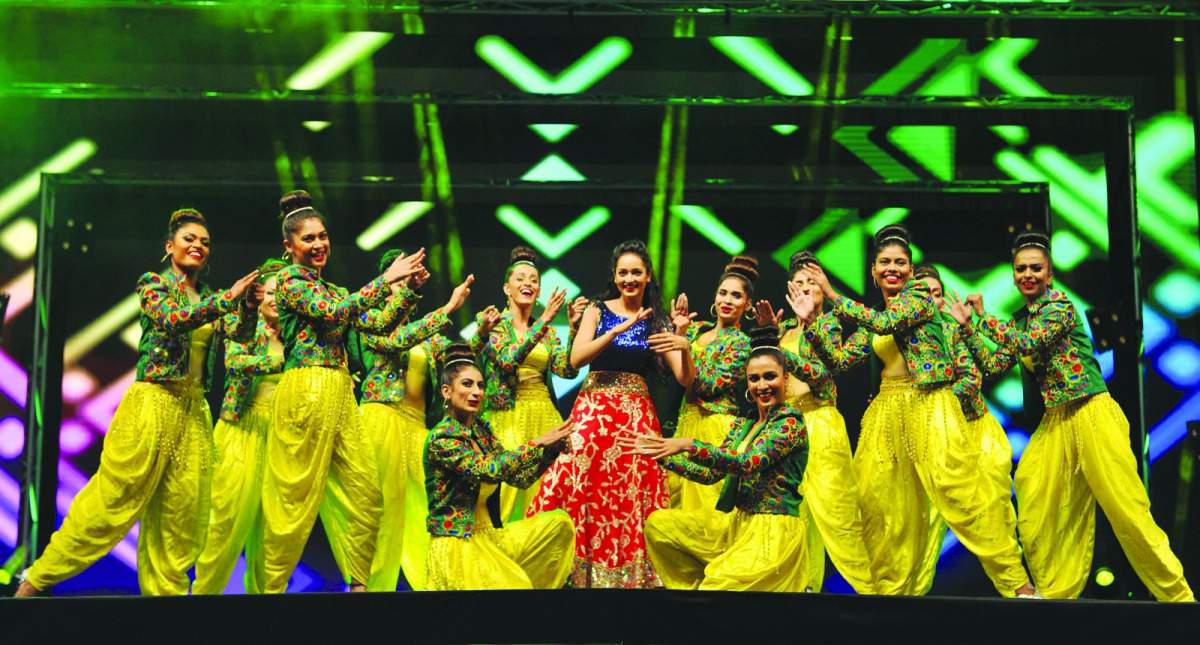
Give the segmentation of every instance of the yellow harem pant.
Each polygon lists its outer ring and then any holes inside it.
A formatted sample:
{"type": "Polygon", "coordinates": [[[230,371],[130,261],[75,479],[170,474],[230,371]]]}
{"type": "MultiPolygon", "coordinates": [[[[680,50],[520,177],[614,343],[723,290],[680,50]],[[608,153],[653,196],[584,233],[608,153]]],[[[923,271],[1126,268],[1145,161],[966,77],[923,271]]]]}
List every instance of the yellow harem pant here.
{"type": "MultiPolygon", "coordinates": [[[[696,404],[686,403],[681,409],[674,437],[693,438],[715,446],[720,446],[730,432],[737,415],[708,412],[696,404]]],[[[684,510],[715,509],[723,487],[723,481],[708,485],[688,480],[674,473],[668,472],[668,483],[671,490],[672,507],[684,510]]]]}
{"type": "Polygon", "coordinates": [[[361,416],[354,399],[352,381],[345,368],[303,367],[285,371],[275,392],[273,418],[267,445],[267,460],[263,483],[263,539],[258,570],[263,579],[257,585],[265,593],[283,593],[300,557],[319,512],[334,555],[346,580],[361,584],[368,583],[381,510],[380,494],[372,448],[362,425],[361,416]]]}
{"type": "Polygon", "coordinates": [[[430,537],[426,527],[428,505],[423,464],[423,451],[428,432],[422,412],[402,402],[389,403],[367,403],[362,405],[363,424],[374,445],[378,466],[377,470],[382,496],[382,512],[375,554],[372,563],[368,591],[396,591],[401,568],[410,587],[415,590],[425,589],[427,575],[427,555],[430,537]]]}
{"type": "Polygon", "coordinates": [[[218,421],[213,434],[219,459],[214,469],[212,488],[212,510],[205,547],[196,565],[196,578],[192,588],[193,594],[221,594],[227,586],[239,556],[244,548],[247,569],[244,578],[244,588],[247,593],[262,593],[257,586],[261,576],[257,571],[262,537],[261,511],[262,485],[267,440],[272,416],[272,399],[254,399],[236,422],[218,421]]]}
{"type": "Polygon", "coordinates": [[[800,490],[803,497],[801,516],[808,521],[808,550],[810,561],[811,588],[819,592],[823,582],[826,551],[838,570],[858,594],[874,594],[873,570],[863,535],[863,526],[849,440],[844,419],[834,406],[817,404],[810,395],[792,401],[802,412],[809,439],[808,459],[800,490]]]}
{"type": "Polygon", "coordinates": [[[647,550],[662,581],[668,589],[738,591],[803,592],[810,587],[806,521],[800,517],[788,515],[752,514],[739,509],[726,513],[711,509],[690,510],[664,509],[653,512],[647,520],[645,531],[647,550]]]}
{"type": "Polygon", "coordinates": [[[1018,463],[1015,480],[1019,511],[1018,524],[1030,570],[1039,591],[1048,598],[1076,598],[1081,592],[1089,575],[1093,551],[1096,501],[1102,508],[1135,572],[1156,598],[1162,601],[1194,601],[1194,596],[1184,577],[1180,560],[1172,553],[1167,536],[1156,524],[1150,512],[1150,502],[1138,473],[1130,445],[1128,421],[1117,403],[1105,392],[1048,409],[1018,463]]]}
{"type": "Polygon", "coordinates": [[[109,552],[129,531],[141,518],[138,543],[138,580],[143,595],[187,594],[189,583],[188,573],[203,549],[208,520],[213,453],[211,413],[201,390],[197,385],[135,382],[122,398],[104,441],[99,470],[76,496],[59,530],[54,533],[45,551],[28,571],[28,581],[42,591],[82,571],[109,552]]]}
{"type": "Polygon", "coordinates": [[[875,573],[876,593],[887,595],[920,595],[929,591],[941,545],[941,532],[932,530],[939,518],[956,533],[963,545],[980,559],[983,568],[1001,595],[1010,598],[1029,581],[1022,564],[1018,544],[1005,525],[1005,504],[987,494],[979,470],[980,447],[971,434],[956,397],[948,386],[920,389],[910,377],[883,378],[880,391],[864,414],[859,444],[853,462],[860,497],[865,540],[875,573]]]}
{"type": "Polygon", "coordinates": [[[485,515],[483,527],[468,537],[435,536],[431,540],[428,557],[428,591],[519,589],[559,589],[564,586],[573,568],[575,549],[575,531],[573,523],[566,511],[560,509],[536,514],[498,529],[491,528],[485,515]]]}
{"type": "MultiPolygon", "coordinates": [[[[514,450],[562,424],[563,419],[552,399],[545,383],[541,381],[522,383],[517,386],[515,405],[507,410],[494,410],[489,413],[488,420],[496,437],[505,450],[514,450]]],[[[523,490],[506,484],[500,485],[500,497],[501,519],[506,523],[523,519],[529,505],[540,489],[541,477],[523,490]]]]}

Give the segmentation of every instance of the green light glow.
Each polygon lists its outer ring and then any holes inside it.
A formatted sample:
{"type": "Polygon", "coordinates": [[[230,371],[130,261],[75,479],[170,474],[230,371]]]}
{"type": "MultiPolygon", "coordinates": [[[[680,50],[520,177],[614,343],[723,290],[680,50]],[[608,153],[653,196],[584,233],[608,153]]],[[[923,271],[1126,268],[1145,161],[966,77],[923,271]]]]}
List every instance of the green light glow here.
{"type": "Polygon", "coordinates": [[[539,94],[572,94],[583,92],[612,71],[630,56],[633,48],[628,40],[618,37],[608,37],[556,76],[552,75],[534,63],[502,37],[494,35],[480,37],[476,44],[476,54],[524,92],[539,94]]]}
{"type": "Polygon", "coordinates": [[[827,209],[810,224],[805,227],[778,249],[770,255],[784,270],[789,268],[792,255],[811,246],[818,240],[830,231],[840,226],[844,226],[847,220],[853,221],[856,211],[850,209],[833,208],[827,209]]]}
{"type": "Polygon", "coordinates": [[[741,253],[745,247],[743,240],[727,227],[708,209],[702,206],[681,204],[669,206],[670,212],[692,227],[707,239],[730,255],[741,253]]]}
{"type": "Polygon", "coordinates": [[[1115,580],[1115,576],[1112,571],[1105,567],[1101,567],[1096,571],[1095,580],[1098,586],[1105,587],[1112,585],[1115,580]]]}
{"type": "Polygon", "coordinates": [[[393,34],[384,32],[357,31],[337,35],[318,53],[287,79],[285,86],[291,90],[304,91],[317,90],[369,57],[385,45],[393,38],[393,34]]]}
{"type": "Polygon", "coordinates": [[[910,209],[899,207],[891,207],[882,209],[876,212],[870,219],[865,222],[866,232],[869,235],[873,235],[883,227],[899,223],[906,219],[910,213],[910,209]]]}
{"type": "Polygon", "coordinates": [[[124,343],[132,349],[136,349],[140,343],[141,331],[140,320],[126,326],[118,335],[124,343]]]}
{"type": "Polygon", "coordinates": [[[557,154],[551,154],[522,176],[522,180],[543,182],[556,181],[584,181],[586,178],[557,154]]]}
{"type": "MultiPolygon", "coordinates": [[[[553,291],[558,288],[565,289],[568,302],[578,296],[581,292],[579,286],[571,280],[564,274],[556,268],[550,268],[541,275],[541,284],[542,294],[544,298],[548,298],[553,291]]],[[[565,306],[562,311],[567,311],[565,306]]]]}
{"type": "Polygon", "coordinates": [[[1069,271],[1073,269],[1089,255],[1089,247],[1083,240],[1069,230],[1060,230],[1052,236],[1051,246],[1053,250],[1055,268],[1065,271],[1069,271]]]}
{"type": "Polygon", "coordinates": [[[64,345],[64,366],[72,365],[94,347],[117,331],[140,312],[140,306],[137,294],[131,293],[118,303],[94,321],[69,338],[64,345]]]}
{"type": "Polygon", "coordinates": [[[955,152],[955,128],[951,126],[897,126],[888,131],[888,139],[941,180],[950,181],[954,179],[955,152]]]}
{"type": "Polygon", "coordinates": [[[27,260],[35,254],[37,245],[38,233],[37,225],[29,218],[20,218],[0,232],[0,245],[11,255],[16,259],[27,260]]]}
{"type": "Polygon", "coordinates": [[[332,125],[332,123],[328,121],[305,121],[301,123],[304,127],[312,132],[317,133],[326,129],[332,125]]]}
{"type": "MultiPolygon", "coordinates": [[[[1037,45],[1037,39],[1017,38],[1008,38],[994,42],[976,55],[975,64],[980,73],[988,78],[998,87],[1006,93],[1018,96],[1048,96],[1049,92],[1017,67],[1018,62],[1030,53],[1037,45]]],[[[974,93],[978,93],[978,85],[974,93]]]]}
{"type": "Polygon", "coordinates": [[[579,127],[575,124],[530,124],[529,128],[539,135],[545,141],[550,144],[555,144],[562,140],[579,127]]]}
{"type": "Polygon", "coordinates": [[[1007,125],[999,125],[997,126],[990,126],[991,130],[1011,145],[1017,146],[1025,144],[1029,139],[1029,132],[1027,128],[1023,126],[1007,125]]]}
{"type": "Polygon", "coordinates": [[[419,219],[435,207],[434,203],[426,201],[408,201],[390,205],[388,210],[357,237],[356,243],[359,248],[365,251],[371,251],[377,248],[397,233],[419,219]]]}
{"type": "Polygon", "coordinates": [[[709,37],[710,43],[717,49],[779,94],[786,96],[808,96],[814,93],[813,85],[777,54],[765,38],[735,36],[709,37]]]}
{"type": "Polygon", "coordinates": [[[873,126],[843,126],[834,133],[833,139],[848,149],[873,170],[886,179],[902,181],[918,181],[918,177],[872,142],[868,138],[873,126]]]}
{"type": "MultiPolygon", "coordinates": [[[[816,251],[824,267],[833,275],[859,294],[866,293],[866,268],[868,264],[862,226],[857,222],[851,222],[849,226],[831,239],[816,251]]],[[[853,217],[853,211],[848,211],[849,217],[853,217]]]]}
{"type": "Polygon", "coordinates": [[[602,206],[594,206],[580,216],[556,235],[551,235],[514,205],[500,205],[496,211],[497,219],[513,231],[546,257],[552,260],[557,259],[605,224],[610,218],[610,211],[602,206]]]}
{"type": "Polygon", "coordinates": [[[799,125],[787,124],[771,125],[771,128],[779,134],[783,136],[787,136],[793,133],[799,129],[799,125]]]}
{"type": "Polygon", "coordinates": [[[965,52],[965,41],[958,39],[924,39],[917,48],[863,91],[863,96],[880,95],[893,95],[901,93],[918,80],[929,70],[949,56],[959,52],[965,52]]]}
{"type": "Polygon", "coordinates": [[[9,186],[0,195],[0,223],[3,223],[36,198],[40,192],[41,173],[65,173],[74,170],[97,152],[97,145],[89,139],[82,138],[76,140],[9,186]]]}
{"type": "Polygon", "coordinates": [[[1162,277],[1154,286],[1152,291],[1157,302],[1164,308],[1177,317],[1184,318],[1190,316],[1200,308],[1200,283],[1195,276],[1179,271],[1173,271],[1162,277]]]}
{"type": "Polygon", "coordinates": [[[1023,406],[1023,390],[1020,378],[1013,373],[1010,373],[1001,380],[993,390],[993,396],[996,401],[1011,411],[1020,410],[1023,406]]]}

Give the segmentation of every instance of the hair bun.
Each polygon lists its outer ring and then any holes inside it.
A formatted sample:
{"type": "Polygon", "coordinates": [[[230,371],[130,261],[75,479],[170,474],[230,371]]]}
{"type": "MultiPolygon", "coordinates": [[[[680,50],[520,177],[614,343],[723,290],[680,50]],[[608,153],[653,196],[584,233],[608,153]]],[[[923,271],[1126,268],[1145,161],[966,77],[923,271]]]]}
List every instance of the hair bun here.
{"type": "Polygon", "coordinates": [[[725,275],[735,275],[744,278],[752,287],[756,282],[759,276],[758,267],[758,262],[754,257],[747,255],[737,255],[725,266],[725,275]]]}
{"type": "Polygon", "coordinates": [[[192,208],[180,208],[171,214],[168,226],[173,228],[179,225],[191,222],[202,224],[206,223],[204,216],[198,211],[192,208]]]}
{"type": "Polygon", "coordinates": [[[923,278],[930,277],[941,283],[942,281],[939,270],[935,266],[926,264],[927,265],[921,265],[916,268],[913,275],[914,279],[919,280],[923,278]]]}
{"type": "Polygon", "coordinates": [[[780,331],[777,326],[769,324],[753,328],[749,333],[750,341],[751,348],[768,347],[778,347],[780,340],[780,331]]]}
{"type": "Polygon", "coordinates": [[[885,226],[876,233],[874,240],[876,249],[881,248],[885,241],[898,241],[907,246],[911,246],[911,235],[907,228],[898,224],[885,226]]]}
{"type": "Polygon", "coordinates": [[[822,266],[815,254],[808,250],[803,250],[793,254],[789,260],[789,272],[793,275],[809,264],[815,265],[819,267],[822,266]]]}
{"type": "Polygon", "coordinates": [[[519,262],[525,262],[537,267],[540,261],[540,258],[535,250],[528,246],[519,246],[512,249],[510,256],[509,266],[513,266],[519,262]]]}
{"type": "Polygon", "coordinates": [[[281,213],[280,217],[286,217],[290,214],[300,209],[313,207],[313,201],[310,195],[305,191],[301,190],[297,190],[288,193],[280,198],[279,203],[281,213]]]}
{"type": "Polygon", "coordinates": [[[462,342],[453,342],[448,345],[442,351],[440,357],[443,366],[448,366],[450,363],[458,361],[468,361],[475,364],[475,356],[468,343],[462,342]]]}
{"type": "Polygon", "coordinates": [[[1014,242],[1014,253],[1025,247],[1032,246],[1038,247],[1049,253],[1050,249],[1050,237],[1046,232],[1035,229],[1019,232],[1015,237],[1014,242]]]}

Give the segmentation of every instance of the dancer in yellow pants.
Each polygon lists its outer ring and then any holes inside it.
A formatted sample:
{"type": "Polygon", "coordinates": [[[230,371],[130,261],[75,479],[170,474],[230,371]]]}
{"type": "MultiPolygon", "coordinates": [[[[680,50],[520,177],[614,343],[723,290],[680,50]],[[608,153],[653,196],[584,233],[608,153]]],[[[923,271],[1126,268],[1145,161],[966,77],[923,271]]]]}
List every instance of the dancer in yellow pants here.
{"type": "MultiPolygon", "coordinates": [[[[740,326],[744,315],[753,310],[753,288],[758,276],[758,264],[753,257],[740,255],[733,258],[726,266],[717,287],[710,311],[716,322],[689,325],[688,334],[694,366],[694,376],[686,391],[674,436],[695,439],[711,445],[719,445],[730,432],[737,418],[738,401],[750,347],[749,339],[740,326]]],[[[706,484],[669,472],[673,506],[684,510],[715,509],[723,485],[719,482],[706,484]]],[[[686,296],[679,298],[686,307],[686,296]]]]}
{"type": "Polygon", "coordinates": [[[646,527],[647,550],[664,585],[670,589],[744,591],[803,592],[810,588],[807,523],[800,515],[801,486],[808,454],[806,433],[802,413],[786,401],[788,376],[778,345],[778,330],[770,325],[752,330],[752,347],[743,375],[758,410],[757,419],[740,419],[718,446],[683,436],[667,439],[654,435],[638,435],[626,430],[619,444],[628,451],[661,461],[664,468],[705,484],[725,481],[715,509],[663,509],[650,514],[646,527]]]}
{"type": "MultiPolygon", "coordinates": [[[[486,382],[485,412],[497,438],[506,450],[515,449],[562,423],[550,386],[551,373],[567,379],[577,377],[577,371],[570,364],[571,343],[587,302],[584,298],[577,299],[569,311],[570,336],[565,347],[551,324],[565,302],[565,290],[555,290],[538,319],[533,318],[533,307],[541,293],[537,254],[531,248],[522,246],[512,250],[503,288],[507,298],[507,307],[481,351],[486,382]]],[[[500,513],[505,522],[524,518],[529,503],[537,493],[541,482],[539,477],[523,489],[504,484],[500,486],[500,513]]]]}
{"type": "Polygon", "coordinates": [[[885,298],[884,310],[876,311],[835,293],[820,267],[811,264],[802,269],[834,304],[833,312],[841,318],[855,321],[861,327],[843,343],[812,329],[805,336],[834,361],[848,367],[876,354],[882,364],[880,389],[864,415],[854,466],[860,496],[865,539],[875,572],[877,594],[924,594],[932,583],[930,561],[940,550],[940,539],[932,536],[933,512],[939,515],[977,557],[999,593],[1006,597],[1034,597],[1036,593],[1022,565],[1017,542],[1005,527],[1005,508],[980,486],[978,444],[971,440],[961,408],[951,389],[955,367],[945,341],[941,320],[924,282],[913,281],[908,231],[895,224],[876,233],[872,273],[885,298]]]}
{"type": "MultiPolygon", "coordinates": [[[[815,326],[824,336],[841,338],[841,328],[837,318],[830,313],[821,313],[824,300],[821,290],[800,272],[806,264],[821,264],[811,252],[801,250],[790,259],[791,277],[788,300],[794,302],[796,296],[813,299],[816,316],[812,323],[800,326],[798,318],[789,318],[780,325],[784,332],[780,345],[793,378],[788,380],[788,398],[791,405],[802,411],[808,434],[808,460],[801,488],[802,496],[801,515],[809,524],[807,531],[811,586],[814,591],[820,591],[823,585],[826,552],[837,569],[856,592],[862,594],[874,594],[873,571],[864,538],[858,490],[852,463],[852,453],[844,418],[836,408],[837,392],[834,378],[838,365],[826,361],[812,349],[803,332],[815,326]]],[[[768,302],[759,302],[759,324],[774,324],[777,316],[768,302]]]]}
{"type": "Polygon", "coordinates": [[[284,243],[294,264],[278,273],[277,303],[286,358],[283,376],[276,390],[263,484],[263,541],[256,570],[261,578],[256,586],[265,593],[284,593],[319,512],[339,567],[353,590],[365,590],[369,578],[380,514],[381,497],[372,450],[361,421],[347,365],[345,334],[351,324],[366,332],[389,333],[414,295],[406,288],[382,309],[371,310],[386,299],[390,285],[422,272],[423,250],[392,263],[382,275],[354,294],[320,278],[331,248],[322,216],[313,207],[308,194],[298,190],[281,198],[284,243]]]}
{"type": "Polygon", "coordinates": [[[459,342],[445,349],[440,389],[446,405],[446,416],[431,432],[424,454],[429,510],[427,527],[432,536],[428,559],[428,590],[527,589],[557,589],[565,584],[574,564],[575,532],[570,517],[560,509],[506,524],[489,511],[487,502],[502,481],[522,488],[543,474],[562,449],[568,449],[573,424],[566,422],[514,450],[504,450],[486,422],[477,416],[484,398],[483,377],[468,346],[459,342]]]}
{"type": "MultiPolygon", "coordinates": [[[[417,590],[424,589],[427,550],[429,539],[425,526],[427,507],[421,458],[426,437],[426,397],[430,389],[427,383],[435,361],[449,341],[435,333],[449,325],[448,315],[460,307],[469,291],[470,279],[455,289],[447,304],[418,320],[402,323],[388,334],[363,334],[363,341],[367,348],[369,369],[363,383],[361,408],[364,426],[371,440],[382,497],[382,513],[368,587],[369,591],[396,591],[401,568],[410,588],[417,590]]],[[[398,249],[386,252],[381,261],[381,271],[402,254],[398,249]]],[[[399,294],[399,287],[393,285],[390,299],[399,294]]]]}
{"type": "Polygon", "coordinates": [[[247,568],[243,583],[246,593],[258,593],[257,555],[261,544],[261,496],[266,444],[272,415],[274,394],[283,370],[283,347],[280,338],[278,312],[275,307],[276,273],[287,265],[273,258],[260,266],[258,280],[263,286],[263,296],[255,338],[251,343],[240,343],[228,338],[225,343],[225,361],[227,369],[227,386],[219,420],[214,430],[218,461],[214,469],[212,488],[212,510],[205,547],[196,565],[196,579],[192,586],[192,594],[218,594],[224,592],[239,556],[245,548],[247,568]]]}
{"type": "Polygon", "coordinates": [[[203,548],[208,519],[213,452],[211,416],[204,395],[214,355],[211,351],[214,337],[227,334],[245,340],[253,334],[260,294],[252,285],[257,274],[251,273],[220,294],[198,280],[198,273],[208,262],[210,239],[204,217],[193,209],[181,209],[171,215],[164,259],[170,259],[170,268],[162,274],[145,273],[137,284],[142,332],[136,380],[117,407],[104,443],[99,470],[75,498],[63,522],[20,585],[17,596],[38,595],[77,574],[105,555],[141,520],[138,544],[138,579],[142,594],[185,594],[189,586],[188,572],[203,548]]]}
{"type": "Polygon", "coordinates": [[[1157,526],[1130,447],[1128,421],[1115,401],[1109,396],[1078,311],[1064,293],[1051,288],[1053,273],[1049,236],[1039,231],[1024,231],[1015,238],[1014,282],[1027,303],[1008,324],[985,312],[981,295],[974,294],[952,306],[951,313],[962,327],[969,348],[985,374],[997,374],[1021,363],[1023,378],[1037,381],[1047,411],[1018,463],[1015,481],[1018,506],[1018,526],[1030,571],[1040,591],[1048,598],[1078,598],[1091,570],[1096,502],[1104,510],[1131,565],[1155,598],[1162,601],[1191,601],[1195,598],[1165,533],[1157,526]],[[999,348],[990,353],[978,336],[988,336],[999,348]],[[972,312],[980,317],[976,327],[969,326],[972,312]]]}

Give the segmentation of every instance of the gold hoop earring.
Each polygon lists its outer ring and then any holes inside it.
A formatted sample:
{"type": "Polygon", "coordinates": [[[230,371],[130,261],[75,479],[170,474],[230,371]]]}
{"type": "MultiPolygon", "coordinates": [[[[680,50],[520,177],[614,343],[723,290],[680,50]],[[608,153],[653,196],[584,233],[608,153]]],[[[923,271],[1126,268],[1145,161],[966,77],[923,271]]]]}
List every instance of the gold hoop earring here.
{"type": "Polygon", "coordinates": [[[749,402],[753,402],[754,400],[749,388],[745,392],[745,399],[749,402]]]}
{"type": "Polygon", "coordinates": [[[748,320],[754,320],[757,318],[751,308],[747,307],[744,311],[744,317],[748,320]]]}
{"type": "Polygon", "coordinates": [[[204,268],[204,272],[203,275],[208,276],[211,272],[211,265],[210,265],[206,263],[204,268]]]}
{"type": "Polygon", "coordinates": [[[717,314],[716,310],[715,303],[712,305],[710,305],[710,314],[714,319],[717,318],[717,314]]]}

